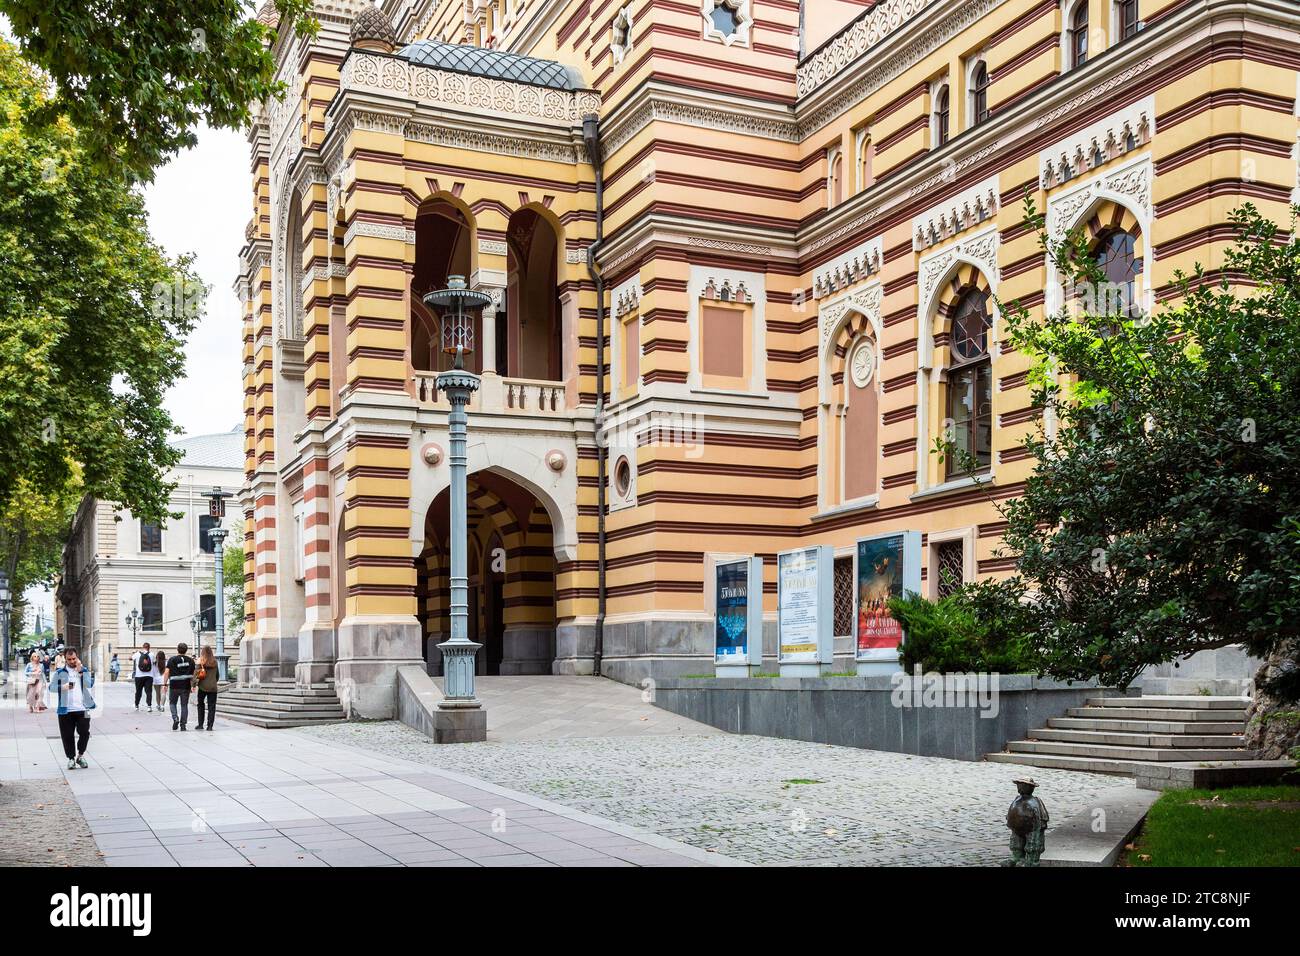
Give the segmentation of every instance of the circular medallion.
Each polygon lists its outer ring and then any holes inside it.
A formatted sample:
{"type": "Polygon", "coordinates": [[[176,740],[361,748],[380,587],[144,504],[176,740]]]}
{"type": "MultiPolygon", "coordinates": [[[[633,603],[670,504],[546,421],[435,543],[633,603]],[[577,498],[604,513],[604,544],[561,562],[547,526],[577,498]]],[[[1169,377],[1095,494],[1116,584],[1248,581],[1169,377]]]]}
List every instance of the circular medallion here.
{"type": "Polygon", "coordinates": [[[875,369],[875,354],[872,345],[869,341],[863,341],[854,351],[850,359],[850,373],[854,385],[860,388],[864,388],[871,382],[875,369]]]}

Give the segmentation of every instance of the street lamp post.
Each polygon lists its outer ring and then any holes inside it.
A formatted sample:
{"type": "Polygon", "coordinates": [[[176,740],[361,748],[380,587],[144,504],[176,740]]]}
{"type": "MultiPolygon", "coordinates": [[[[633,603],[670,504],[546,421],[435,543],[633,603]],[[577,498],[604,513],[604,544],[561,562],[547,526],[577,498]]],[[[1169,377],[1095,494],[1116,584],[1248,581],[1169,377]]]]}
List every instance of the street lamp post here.
{"type": "Polygon", "coordinates": [[[452,369],[438,375],[436,386],[449,400],[450,536],[450,638],[437,646],[442,654],[444,674],[444,708],[474,709],[481,706],[475,695],[474,677],[476,652],[482,646],[468,639],[467,546],[467,404],[479,385],[479,377],[464,367],[464,355],[473,351],[473,329],[469,312],[480,310],[492,301],[487,294],[468,289],[464,276],[449,276],[447,288],[423,295],[424,304],[442,313],[442,349],[454,357],[452,369]]]}
{"type": "Polygon", "coordinates": [[[219,527],[209,530],[209,536],[214,544],[215,578],[215,587],[216,593],[214,602],[215,620],[215,654],[218,664],[219,679],[225,682],[228,678],[228,656],[225,651],[224,640],[224,576],[223,545],[228,533],[226,529],[219,527]]]}
{"type": "Polygon", "coordinates": [[[6,570],[0,568],[0,637],[3,649],[3,682],[6,686],[9,680],[10,662],[10,636],[9,632],[10,624],[11,595],[9,578],[6,570]]]}
{"type": "Polygon", "coordinates": [[[130,613],[126,616],[126,623],[131,630],[133,639],[132,642],[134,647],[138,648],[138,633],[140,621],[140,612],[133,608],[130,613]]]}
{"type": "Polygon", "coordinates": [[[225,651],[224,640],[224,542],[229,532],[220,526],[220,522],[225,516],[225,500],[233,496],[231,492],[226,492],[219,486],[214,486],[210,491],[203,494],[209,501],[209,515],[218,520],[218,525],[210,530],[208,534],[214,545],[215,597],[215,655],[217,659],[219,679],[223,681],[228,680],[228,656],[225,651]]]}

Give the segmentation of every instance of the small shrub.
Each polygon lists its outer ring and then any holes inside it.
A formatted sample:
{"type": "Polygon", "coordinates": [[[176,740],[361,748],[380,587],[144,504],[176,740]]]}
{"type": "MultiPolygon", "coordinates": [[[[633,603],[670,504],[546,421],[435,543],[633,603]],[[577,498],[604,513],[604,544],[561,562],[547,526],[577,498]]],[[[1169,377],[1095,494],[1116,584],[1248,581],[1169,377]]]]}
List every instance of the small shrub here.
{"type": "Polygon", "coordinates": [[[1023,626],[1019,602],[998,582],[978,582],[934,602],[916,594],[890,600],[890,610],[901,625],[905,634],[901,656],[904,669],[910,673],[918,666],[925,672],[953,673],[958,672],[1023,673],[1039,671],[1037,658],[1023,626]]]}

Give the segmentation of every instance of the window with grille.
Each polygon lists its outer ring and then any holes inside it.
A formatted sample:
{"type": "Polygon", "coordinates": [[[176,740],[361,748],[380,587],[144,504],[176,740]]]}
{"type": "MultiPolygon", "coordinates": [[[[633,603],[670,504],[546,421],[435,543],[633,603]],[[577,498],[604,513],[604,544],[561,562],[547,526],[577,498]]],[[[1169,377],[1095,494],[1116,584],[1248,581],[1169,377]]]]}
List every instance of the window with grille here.
{"type": "Polygon", "coordinates": [[[964,580],[964,542],[961,539],[938,543],[933,546],[935,558],[933,565],[936,575],[937,596],[941,598],[949,596],[959,590],[964,580]]]}
{"type": "Polygon", "coordinates": [[[854,634],[853,622],[854,602],[853,573],[853,557],[836,558],[833,567],[833,623],[835,636],[845,636],[854,634]]]}

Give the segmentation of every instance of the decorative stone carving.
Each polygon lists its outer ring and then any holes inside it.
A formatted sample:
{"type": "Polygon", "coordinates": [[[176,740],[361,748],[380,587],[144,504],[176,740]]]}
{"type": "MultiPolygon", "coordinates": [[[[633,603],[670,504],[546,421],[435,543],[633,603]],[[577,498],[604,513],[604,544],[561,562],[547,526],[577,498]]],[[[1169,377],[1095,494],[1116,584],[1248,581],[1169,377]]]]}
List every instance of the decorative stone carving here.
{"type": "Polygon", "coordinates": [[[411,121],[404,125],[404,135],[408,140],[502,155],[507,155],[573,164],[585,162],[585,151],[570,141],[561,142],[500,135],[467,128],[411,121]]]}
{"type": "Polygon", "coordinates": [[[350,31],[350,42],[353,47],[388,53],[392,52],[398,40],[392,21],[377,7],[372,4],[361,11],[353,21],[350,31]]]}
{"type": "Polygon", "coordinates": [[[547,452],[545,459],[547,466],[553,471],[558,473],[563,471],[567,463],[567,459],[563,452],[559,450],[554,449],[547,452]]]}
{"type": "Polygon", "coordinates": [[[773,250],[768,246],[758,244],[735,241],[714,239],[706,237],[689,236],[687,240],[688,244],[703,247],[750,254],[758,256],[770,256],[773,250]]]}
{"type": "Polygon", "coordinates": [[[415,229],[401,226],[361,221],[354,221],[346,230],[344,238],[344,246],[350,244],[355,237],[361,236],[402,241],[408,244],[415,244],[415,229]]]}
{"type": "Polygon", "coordinates": [[[340,79],[341,91],[352,90],[400,95],[430,106],[458,108],[466,112],[543,120],[572,126],[580,124],[584,115],[599,113],[600,95],[592,90],[562,90],[446,71],[414,64],[402,59],[365,53],[353,50],[345,62],[340,79]]]}
{"type": "Polygon", "coordinates": [[[994,176],[935,206],[914,218],[912,223],[913,245],[915,250],[920,251],[933,246],[991,219],[996,215],[999,207],[998,177],[994,176]]]}
{"type": "Polygon", "coordinates": [[[612,61],[615,65],[620,64],[633,49],[633,39],[632,28],[634,22],[630,4],[623,7],[616,15],[611,24],[611,32],[610,47],[612,61]]]}
{"type": "Polygon", "coordinates": [[[883,300],[883,285],[879,282],[875,282],[870,285],[856,291],[823,307],[819,313],[820,338],[823,349],[830,341],[833,334],[849,311],[858,312],[868,317],[874,327],[879,330],[881,320],[880,313],[883,300]]]}
{"type": "Polygon", "coordinates": [[[878,273],[883,263],[883,237],[875,237],[843,254],[835,259],[813,270],[813,297],[820,298],[832,294],[878,273]]]}
{"type": "Polygon", "coordinates": [[[1099,122],[1055,144],[1040,155],[1040,181],[1044,191],[1062,185],[1088,171],[1099,167],[1150,142],[1155,132],[1155,107],[1153,95],[1130,105],[1099,122]]]}
{"type": "Polygon", "coordinates": [[[623,316],[638,309],[643,293],[639,275],[635,274],[630,278],[611,290],[611,319],[617,321],[623,316]]]}
{"type": "Polygon", "coordinates": [[[750,42],[750,34],[754,24],[751,7],[751,0],[703,0],[702,13],[704,24],[703,38],[721,42],[727,46],[737,45],[748,46],[750,42]],[[715,10],[721,8],[729,10],[734,17],[734,29],[726,34],[719,28],[715,19],[715,10]]]}
{"type": "Polygon", "coordinates": [[[752,303],[753,299],[743,280],[738,280],[734,286],[730,277],[724,277],[720,284],[714,277],[710,277],[706,283],[701,293],[701,298],[727,302],[733,302],[743,304],[752,303]]]}
{"type": "Polygon", "coordinates": [[[480,254],[488,255],[501,256],[507,255],[507,245],[505,241],[492,240],[486,239],[480,239],[478,245],[480,254]]]}
{"type": "Polygon", "coordinates": [[[1050,239],[1059,242],[1077,225],[1081,216],[1099,199],[1117,198],[1133,208],[1144,228],[1152,219],[1151,185],[1152,173],[1150,155],[1144,155],[1134,162],[1082,182],[1070,190],[1048,198],[1047,211],[1047,231],[1050,239]]]}
{"type": "Polygon", "coordinates": [[[853,83],[799,119],[801,136],[806,136],[820,128],[854,104],[862,102],[870,92],[879,88],[984,16],[1003,0],[970,0],[956,5],[946,14],[922,13],[927,7],[936,5],[936,0],[883,0],[803,62],[797,72],[797,94],[802,98],[820,88],[862,57],[878,49],[890,49],[890,45],[880,43],[899,29],[924,23],[924,31],[895,50],[878,64],[855,78],[853,83]]]}
{"type": "Polygon", "coordinates": [[[922,316],[928,316],[933,310],[933,299],[939,284],[958,260],[973,263],[983,271],[990,281],[990,285],[995,288],[999,277],[997,261],[998,233],[995,227],[946,247],[942,251],[921,260],[919,267],[919,279],[918,300],[922,316]]]}

